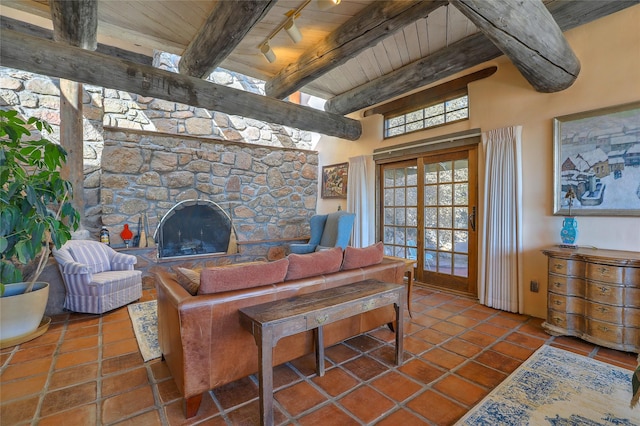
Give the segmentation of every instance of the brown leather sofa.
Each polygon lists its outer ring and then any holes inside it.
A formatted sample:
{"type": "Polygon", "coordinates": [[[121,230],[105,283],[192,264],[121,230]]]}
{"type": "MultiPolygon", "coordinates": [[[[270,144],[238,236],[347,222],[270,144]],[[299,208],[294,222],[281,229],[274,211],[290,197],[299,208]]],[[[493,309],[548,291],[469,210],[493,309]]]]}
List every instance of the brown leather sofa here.
{"type": "MultiPolygon", "coordinates": [[[[177,280],[175,274],[168,271],[161,271],[156,274],[156,281],[158,305],[158,337],[163,356],[179,390],[185,399],[185,414],[187,418],[196,415],[204,392],[258,372],[257,347],[252,335],[240,326],[238,309],[244,307],[290,297],[296,295],[349,284],[367,279],[376,279],[387,282],[403,283],[405,266],[403,262],[384,259],[381,263],[358,268],[281,282],[271,285],[192,296],[177,280]]],[[[396,319],[392,305],[382,308],[327,325],[324,329],[324,343],[326,347],[389,323],[396,319]]],[[[274,350],[274,366],[314,352],[312,331],[284,338],[279,341],[274,350]]]]}

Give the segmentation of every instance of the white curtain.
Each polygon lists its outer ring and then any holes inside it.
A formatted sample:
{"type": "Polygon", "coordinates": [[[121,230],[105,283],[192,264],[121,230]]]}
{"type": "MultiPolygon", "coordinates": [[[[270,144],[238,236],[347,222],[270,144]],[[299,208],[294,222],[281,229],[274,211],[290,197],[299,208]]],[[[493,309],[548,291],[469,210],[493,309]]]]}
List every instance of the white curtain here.
{"type": "Polygon", "coordinates": [[[347,190],[347,211],[355,214],[355,221],[352,236],[351,245],[355,247],[365,247],[374,243],[375,235],[375,165],[372,155],[365,155],[363,156],[349,158],[349,164],[347,190]]]}
{"type": "Polygon", "coordinates": [[[481,231],[479,293],[480,302],[488,306],[507,311],[523,313],[523,290],[522,211],[522,176],[521,141],[522,125],[482,133],[482,141],[485,164],[484,177],[483,225],[481,231]]]}

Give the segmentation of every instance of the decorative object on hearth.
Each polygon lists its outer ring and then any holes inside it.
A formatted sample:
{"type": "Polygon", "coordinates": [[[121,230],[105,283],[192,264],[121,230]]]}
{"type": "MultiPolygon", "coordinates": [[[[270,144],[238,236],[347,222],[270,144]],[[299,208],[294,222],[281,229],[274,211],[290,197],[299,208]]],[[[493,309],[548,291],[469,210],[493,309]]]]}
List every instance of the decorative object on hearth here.
{"type": "Polygon", "coordinates": [[[565,196],[567,203],[569,212],[568,216],[564,218],[563,222],[563,226],[560,233],[563,247],[574,248],[578,246],[575,243],[577,239],[578,233],[578,228],[577,219],[571,216],[571,210],[574,200],[576,197],[575,192],[570,187],[565,196]]]}
{"type": "Polygon", "coordinates": [[[133,234],[131,230],[129,229],[129,225],[125,223],[123,231],[120,234],[120,235],[124,242],[126,248],[129,248],[130,243],[132,238],[133,238],[133,234]]]}
{"type": "Polygon", "coordinates": [[[456,425],[500,424],[526,424],[530,425],[549,424],[559,425],[570,424],[592,425],[637,424],[638,413],[630,408],[632,371],[547,345],[543,346],[477,405],[466,414],[456,425]]]}
{"type": "Polygon", "coordinates": [[[141,213],[142,226],[139,233],[140,235],[139,240],[138,247],[142,248],[147,247],[147,236],[146,232],[144,216],[141,213]]]}
{"type": "Polygon", "coordinates": [[[133,237],[132,244],[133,247],[137,247],[139,246],[140,236],[141,225],[142,215],[140,215],[138,219],[137,231],[135,236],[133,237]]]}
{"type": "Polygon", "coordinates": [[[147,213],[145,211],[144,216],[144,228],[147,240],[147,241],[146,247],[155,247],[155,242],[154,238],[151,234],[149,229],[149,225],[147,213]]]}
{"type": "Polygon", "coordinates": [[[105,244],[110,245],[110,234],[108,230],[105,226],[103,226],[100,231],[100,242],[105,244]]]}
{"type": "Polygon", "coordinates": [[[640,118],[640,102],[636,102],[558,117],[554,118],[554,215],[566,215],[565,195],[571,188],[576,195],[572,207],[573,215],[626,216],[640,216],[639,200],[640,196],[640,188],[638,184],[640,177],[640,134],[637,130],[631,131],[627,129],[637,129],[640,118]]]}

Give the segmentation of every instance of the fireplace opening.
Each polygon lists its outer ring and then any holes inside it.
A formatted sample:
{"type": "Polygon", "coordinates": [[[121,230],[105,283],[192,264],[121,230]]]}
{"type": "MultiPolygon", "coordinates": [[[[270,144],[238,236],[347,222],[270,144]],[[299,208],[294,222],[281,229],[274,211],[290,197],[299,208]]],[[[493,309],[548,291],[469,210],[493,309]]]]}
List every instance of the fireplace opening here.
{"type": "Polygon", "coordinates": [[[222,254],[235,252],[235,241],[231,219],[227,213],[214,202],[206,200],[186,200],[177,204],[166,213],[158,225],[154,237],[158,245],[158,258],[167,258],[215,254],[222,254]]]}

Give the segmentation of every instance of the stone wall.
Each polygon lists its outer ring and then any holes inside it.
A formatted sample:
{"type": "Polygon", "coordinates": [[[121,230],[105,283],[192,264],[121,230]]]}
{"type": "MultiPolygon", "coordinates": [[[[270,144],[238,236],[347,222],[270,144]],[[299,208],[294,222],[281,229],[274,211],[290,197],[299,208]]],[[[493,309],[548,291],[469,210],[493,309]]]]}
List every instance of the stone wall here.
{"type": "MultiPolygon", "coordinates": [[[[241,252],[252,246],[248,243],[269,240],[293,240],[308,234],[309,219],[315,212],[317,197],[318,156],[316,152],[254,145],[250,144],[141,131],[105,128],[100,197],[103,224],[110,230],[112,243],[117,246],[122,243],[119,234],[126,222],[134,230],[141,213],[147,213],[152,233],[164,214],[178,202],[189,199],[206,199],[217,203],[232,219],[241,252]]],[[[266,252],[252,252],[251,256],[266,257],[266,252]]],[[[256,245],[252,250],[262,250],[256,245]]]]}
{"type": "MultiPolygon", "coordinates": [[[[103,214],[102,195],[102,158],[105,139],[105,127],[142,130],[147,131],[146,140],[154,139],[154,131],[161,142],[167,133],[239,142],[262,146],[298,149],[298,156],[304,157],[312,145],[312,134],[305,131],[190,106],[97,86],[84,85],[83,95],[84,135],[83,157],[85,178],[84,185],[85,211],[83,215],[83,226],[96,236],[102,224],[112,225],[113,219],[109,210],[103,214]]],[[[52,125],[54,132],[47,137],[59,143],[60,105],[59,79],[13,69],[0,67],[0,108],[15,108],[25,119],[33,116],[46,120],[52,125]]],[[[215,83],[243,90],[264,94],[264,82],[218,68],[207,78],[215,83]]],[[[176,72],[178,56],[158,52],[154,58],[155,66],[176,72]]],[[[215,173],[229,166],[224,161],[230,155],[222,156],[223,162],[217,166],[215,173]]],[[[149,169],[157,165],[146,164],[149,169]]],[[[128,200],[127,205],[136,202],[128,200]]]]}

